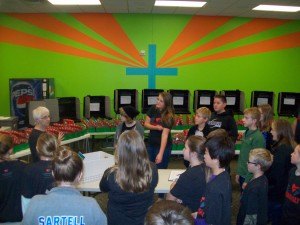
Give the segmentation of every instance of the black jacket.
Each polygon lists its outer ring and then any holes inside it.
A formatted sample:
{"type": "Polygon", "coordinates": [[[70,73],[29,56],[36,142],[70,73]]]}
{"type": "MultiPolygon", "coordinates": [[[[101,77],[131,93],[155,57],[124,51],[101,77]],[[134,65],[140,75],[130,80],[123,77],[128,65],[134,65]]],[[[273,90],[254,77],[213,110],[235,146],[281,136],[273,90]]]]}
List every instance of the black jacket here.
{"type": "Polygon", "coordinates": [[[236,123],[232,115],[232,114],[227,111],[224,112],[219,114],[213,112],[210,121],[208,121],[208,125],[211,132],[212,131],[218,129],[225,129],[234,142],[237,140],[238,132],[236,123]]]}
{"type": "Polygon", "coordinates": [[[271,152],[274,156],[272,166],[267,170],[265,174],[268,179],[269,185],[268,195],[268,199],[276,202],[283,203],[283,202],[285,198],[285,193],[287,186],[288,182],[289,172],[293,166],[290,161],[291,161],[291,154],[293,151],[293,147],[289,145],[279,143],[274,145],[271,151],[271,152]]]}

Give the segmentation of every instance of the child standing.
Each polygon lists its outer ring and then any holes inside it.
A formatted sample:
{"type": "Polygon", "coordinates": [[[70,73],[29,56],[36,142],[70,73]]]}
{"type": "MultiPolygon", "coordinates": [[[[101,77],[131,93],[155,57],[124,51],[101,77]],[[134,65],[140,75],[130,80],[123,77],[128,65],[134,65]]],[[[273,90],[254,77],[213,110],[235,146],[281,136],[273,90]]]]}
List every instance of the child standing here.
{"type": "Polygon", "coordinates": [[[250,150],[249,156],[248,167],[248,171],[253,174],[253,178],[249,181],[242,194],[240,202],[240,206],[237,218],[237,225],[252,224],[262,225],[266,225],[268,220],[267,212],[268,210],[268,179],[264,176],[264,172],[268,170],[272,163],[272,155],[268,150],[260,148],[250,150]]]}
{"type": "Polygon", "coordinates": [[[227,103],[226,97],[223,95],[216,95],[214,98],[214,102],[213,104],[214,110],[208,123],[211,132],[212,131],[221,128],[226,130],[229,136],[229,137],[233,140],[234,144],[237,139],[238,135],[237,126],[232,114],[229,112],[225,110],[227,103]]]}
{"type": "Polygon", "coordinates": [[[0,223],[9,222],[17,222],[22,220],[21,195],[21,182],[23,175],[22,171],[26,165],[20,161],[16,160],[10,160],[10,154],[12,154],[13,148],[13,141],[11,137],[6,135],[0,135],[0,223]]]}
{"type": "Polygon", "coordinates": [[[247,166],[247,162],[249,158],[249,153],[252,149],[257,148],[265,148],[265,141],[263,136],[259,130],[258,128],[258,124],[260,117],[260,113],[258,109],[259,108],[253,107],[245,110],[244,113],[243,123],[246,128],[246,130],[243,135],[243,137],[241,141],[241,147],[239,156],[238,160],[236,180],[237,183],[240,184],[241,190],[243,190],[252,177],[252,174],[248,171],[247,166]]]}
{"type": "Polygon", "coordinates": [[[139,121],[135,120],[135,118],[139,113],[140,112],[133,107],[129,105],[130,106],[125,106],[120,108],[119,111],[120,111],[121,119],[122,123],[117,126],[116,131],[114,138],[114,146],[115,146],[119,137],[124,131],[129,130],[137,130],[143,139],[144,137],[144,128],[139,121]]]}
{"type": "Polygon", "coordinates": [[[271,151],[274,157],[272,165],[268,171],[264,174],[267,176],[269,184],[268,187],[268,202],[269,207],[268,212],[269,218],[273,225],[279,225],[281,220],[282,210],[282,205],[284,201],[286,188],[287,188],[289,172],[293,165],[291,163],[290,157],[296,144],[293,139],[293,135],[291,125],[289,121],[282,119],[272,121],[271,131],[274,142],[271,151]]]}
{"type": "Polygon", "coordinates": [[[45,195],[35,195],[30,202],[23,219],[22,225],[59,224],[93,224],[106,225],[107,223],[105,214],[103,213],[95,199],[82,196],[80,192],[75,188],[75,184],[79,182],[82,176],[83,170],[83,163],[80,157],[67,146],[60,146],[52,162],[53,175],[58,187],[53,188],[45,195]]]}
{"type": "Polygon", "coordinates": [[[228,173],[225,169],[226,166],[228,166],[231,160],[234,155],[234,145],[231,139],[225,136],[218,135],[210,138],[206,141],[205,146],[205,151],[204,160],[206,164],[212,171],[212,175],[209,182],[207,183],[205,192],[203,196],[200,201],[200,206],[197,212],[197,216],[195,222],[196,225],[200,224],[203,225],[209,224],[218,225],[231,225],[231,196],[232,190],[231,186],[230,177],[228,173]]]}
{"type": "Polygon", "coordinates": [[[296,167],[292,169],[291,170],[289,176],[288,184],[287,189],[285,195],[285,202],[283,206],[283,218],[281,224],[288,225],[299,225],[300,219],[300,145],[298,144],[291,155],[291,163],[295,165],[296,167]]]}
{"type": "Polygon", "coordinates": [[[266,145],[266,149],[271,150],[272,143],[273,141],[271,132],[271,126],[273,119],[274,114],[271,105],[267,104],[261,104],[263,105],[259,105],[258,108],[261,114],[259,126],[259,128],[263,135],[265,139],[266,145]]]}
{"type": "Polygon", "coordinates": [[[148,149],[147,149],[150,161],[157,163],[157,168],[162,169],[166,169],[168,166],[169,159],[172,149],[172,145],[171,130],[174,124],[174,110],[172,98],[171,94],[167,92],[161,92],[158,97],[156,105],[151,107],[147,113],[145,123],[145,127],[150,130],[149,139],[148,141],[149,143],[148,149]]]}
{"type": "Polygon", "coordinates": [[[154,190],[158,182],[158,172],[155,164],[149,161],[147,151],[143,140],[139,134],[133,130],[122,132],[118,141],[115,155],[116,165],[113,167],[106,170],[100,182],[100,190],[104,192],[108,192],[108,198],[107,217],[109,225],[128,225],[140,225],[144,223],[145,216],[149,207],[153,204],[154,190]]]}
{"type": "Polygon", "coordinates": [[[171,190],[165,199],[176,201],[186,206],[193,212],[197,211],[199,204],[199,200],[203,195],[205,190],[206,184],[206,166],[204,162],[204,153],[205,151],[204,146],[205,138],[197,136],[190,136],[185,143],[185,147],[183,151],[184,159],[190,162],[190,167],[188,167],[186,171],[180,175],[178,180],[171,185],[171,190]]]}

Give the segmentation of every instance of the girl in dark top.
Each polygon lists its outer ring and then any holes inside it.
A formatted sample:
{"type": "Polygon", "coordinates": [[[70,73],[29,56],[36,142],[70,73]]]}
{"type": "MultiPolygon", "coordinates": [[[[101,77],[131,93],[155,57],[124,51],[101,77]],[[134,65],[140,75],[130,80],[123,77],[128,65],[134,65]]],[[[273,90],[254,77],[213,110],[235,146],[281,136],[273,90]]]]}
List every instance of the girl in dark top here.
{"type": "Polygon", "coordinates": [[[151,161],[156,163],[158,168],[166,169],[168,167],[169,155],[170,157],[172,147],[171,130],[174,124],[174,109],[172,100],[172,96],[167,92],[161,92],[158,97],[156,105],[151,107],[147,113],[145,123],[145,127],[150,130],[149,139],[149,145],[147,150],[151,161]]]}
{"type": "Polygon", "coordinates": [[[54,179],[52,173],[51,164],[55,153],[58,147],[58,141],[56,137],[48,133],[44,133],[39,136],[37,143],[37,151],[40,159],[41,160],[37,162],[27,166],[25,170],[25,176],[22,194],[25,198],[31,198],[35,195],[40,194],[45,194],[46,190],[50,190],[54,185],[54,179]]]}
{"type": "Polygon", "coordinates": [[[204,193],[206,185],[206,181],[210,176],[210,172],[209,168],[205,166],[204,159],[204,151],[205,153],[204,143],[206,139],[204,137],[196,136],[191,136],[186,140],[184,151],[183,150],[184,159],[190,162],[190,166],[185,172],[181,174],[178,180],[171,184],[170,192],[167,196],[167,200],[172,200],[182,204],[187,207],[193,212],[197,211],[199,204],[199,200],[204,193]]]}
{"type": "Polygon", "coordinates": [[[265,139],[266,145],[266,149],[271,150],[272,143],[273,141],[271,132],[270,132],[274,114],[273,112],[273,108],[268,104],[263,104],[258,106],[258,110],[260,111],[261,115],[260,121],[259,128],[263,135],[265,139]]]}
{"type": "Polygon", "coordinates": [[[158,172],[155,164],[149,161],[149,160],[146,148],[142,138],[135,130],[124,131],[119,138],[116,149],[115,154],[116,165],[106,170],[100,182],[100,190],[104,192],[108,192],[107,220],[109,225],[122,225],[126,224],[135,225],[141,225],[144,223],[144,219],[148,209],[153,203],[154,190],[158,182],[158,172]]]}
{"type": "Polygon", "coordinates": [[[16,160],[11,160],[9,156],[13,150],[13,141],[11,137],[6,135],[0,135],[0,223],[9,222],[18,222],[22,220],[21,195],[21,188],[22,172],[25,166],[25,164],[20,161],[16,160]]]}
{"type": "Polygon", "coordinates": [[[286,187],[287,189],[289,171],[292,167],[290,160],[290,156],[296,144],[293,138],[292,128],[290,123],[286,120],[282,119],[272,121],[271,129],[271,133],[274,141],[271,151],[274,157],[273,163],[270,169],[266,173],[267,178],[269,183],[268,194],[268,207],[269,205],[268,213],[269,219],[272,223],[272,225],[279,225],[280,223],[282,212],[282,208],[286,187]]]}

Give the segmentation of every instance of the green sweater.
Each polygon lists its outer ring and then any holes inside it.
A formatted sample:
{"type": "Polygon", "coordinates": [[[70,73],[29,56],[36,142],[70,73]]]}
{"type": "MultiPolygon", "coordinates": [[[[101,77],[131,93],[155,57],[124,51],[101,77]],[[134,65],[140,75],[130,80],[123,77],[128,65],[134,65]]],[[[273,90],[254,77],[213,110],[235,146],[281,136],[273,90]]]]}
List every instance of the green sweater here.
{"type": "Polygon", "coordinates": [[[241,145],[240,154],[238,159],[237,174],[245,178],[245,182],[247,183],[251,180],[252,176],[252,174],[248,172],[247,165],[247,163],[249,159],[249,154],[252,149],[259,148],[265,148],[265,140],[263,136],[259,130],[258,129],[254,130],[250,130],[248,128],[245,132],[241,141],[241,145]]]}

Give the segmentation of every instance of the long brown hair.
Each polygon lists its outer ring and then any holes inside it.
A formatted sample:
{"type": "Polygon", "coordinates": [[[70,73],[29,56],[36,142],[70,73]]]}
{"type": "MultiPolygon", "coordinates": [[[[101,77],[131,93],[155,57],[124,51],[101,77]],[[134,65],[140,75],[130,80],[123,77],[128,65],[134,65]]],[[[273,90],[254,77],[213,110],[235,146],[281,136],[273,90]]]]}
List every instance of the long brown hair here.
{"type": "Polygon", "coordinates": [[[121,134],[118,141],[116,151],[115,150],[116,165],[114,169],[116,170],[116,182],[120,185],[121,189],[127,192],[131,192],[138,193],[146,191],[149,189],[152,179],[152,171],[146,148],[144,142],[139,133],[134,130],[129,130],[131,131],[126,131],[121,134]]]}
{"type": "Polygon", "coordinates": [[[187,144],[190,150],[190,152],[195,152],[197,153],[197,157],[199,161],[204,162],[204,158],[205,150],[204,144],[206,140],[204,137],[203,137],[192,135],[187,140],[187,144]]]}
{"type": "MultiPolygon", "coordinates": [[[[200,162],[205,163],[204,161],[205,147],[206,138],[198,136],[192,135],[186,140],[187,142],[187,144],[190,150],[190,152],[195,152],[197,153],[197,157],[200,162]]],[[[205,178],[206,182],[209,182],[212,173],[210,168],[206,166],[205,167],[205,178]]]]}
{"type": "Polygon", "coordinates": [[[284,144],[292,146],[293,148],[296,146],[296,142],[294,141],[294,137],[292,127],[288,120],[282,119],[277,119],[279,120],[274,120],[272,123],[272,127],[277,133],[278,140],[278,144],[284,144]]]}
{"type": "Polygon", "coordinates": [[[172,127],[174,124],[174,109],[172,97],[170,93],[166,92],[161,92],[160,91],[159,96],[161,96],[164,102],[164,106],[165,106],[161,113],[161,118],[163,123],[167,125],[168,127],[172,127]]]}
{"type": "Polygon", "coordinates": [[[273,119],[274,114],[273,112],[273,108],[268,104],[261,104],[263,105],[259,105],[258,108],[259,109],[261,110],[261,114],[262,118],[260,121],[259,126],[260,131],[268,131],[270,130],[273,119]]]}
{"type": "Polygon", "coordinates": [[[48,133],[44,133],[40,135],[37,142],[37,151],[39,155],[39,156],[50,157],[48,158],[53,158],[54,154],[56,151],[59,145],[58,146],[58,141],[56,137],[53,135],[48,133]]]}

